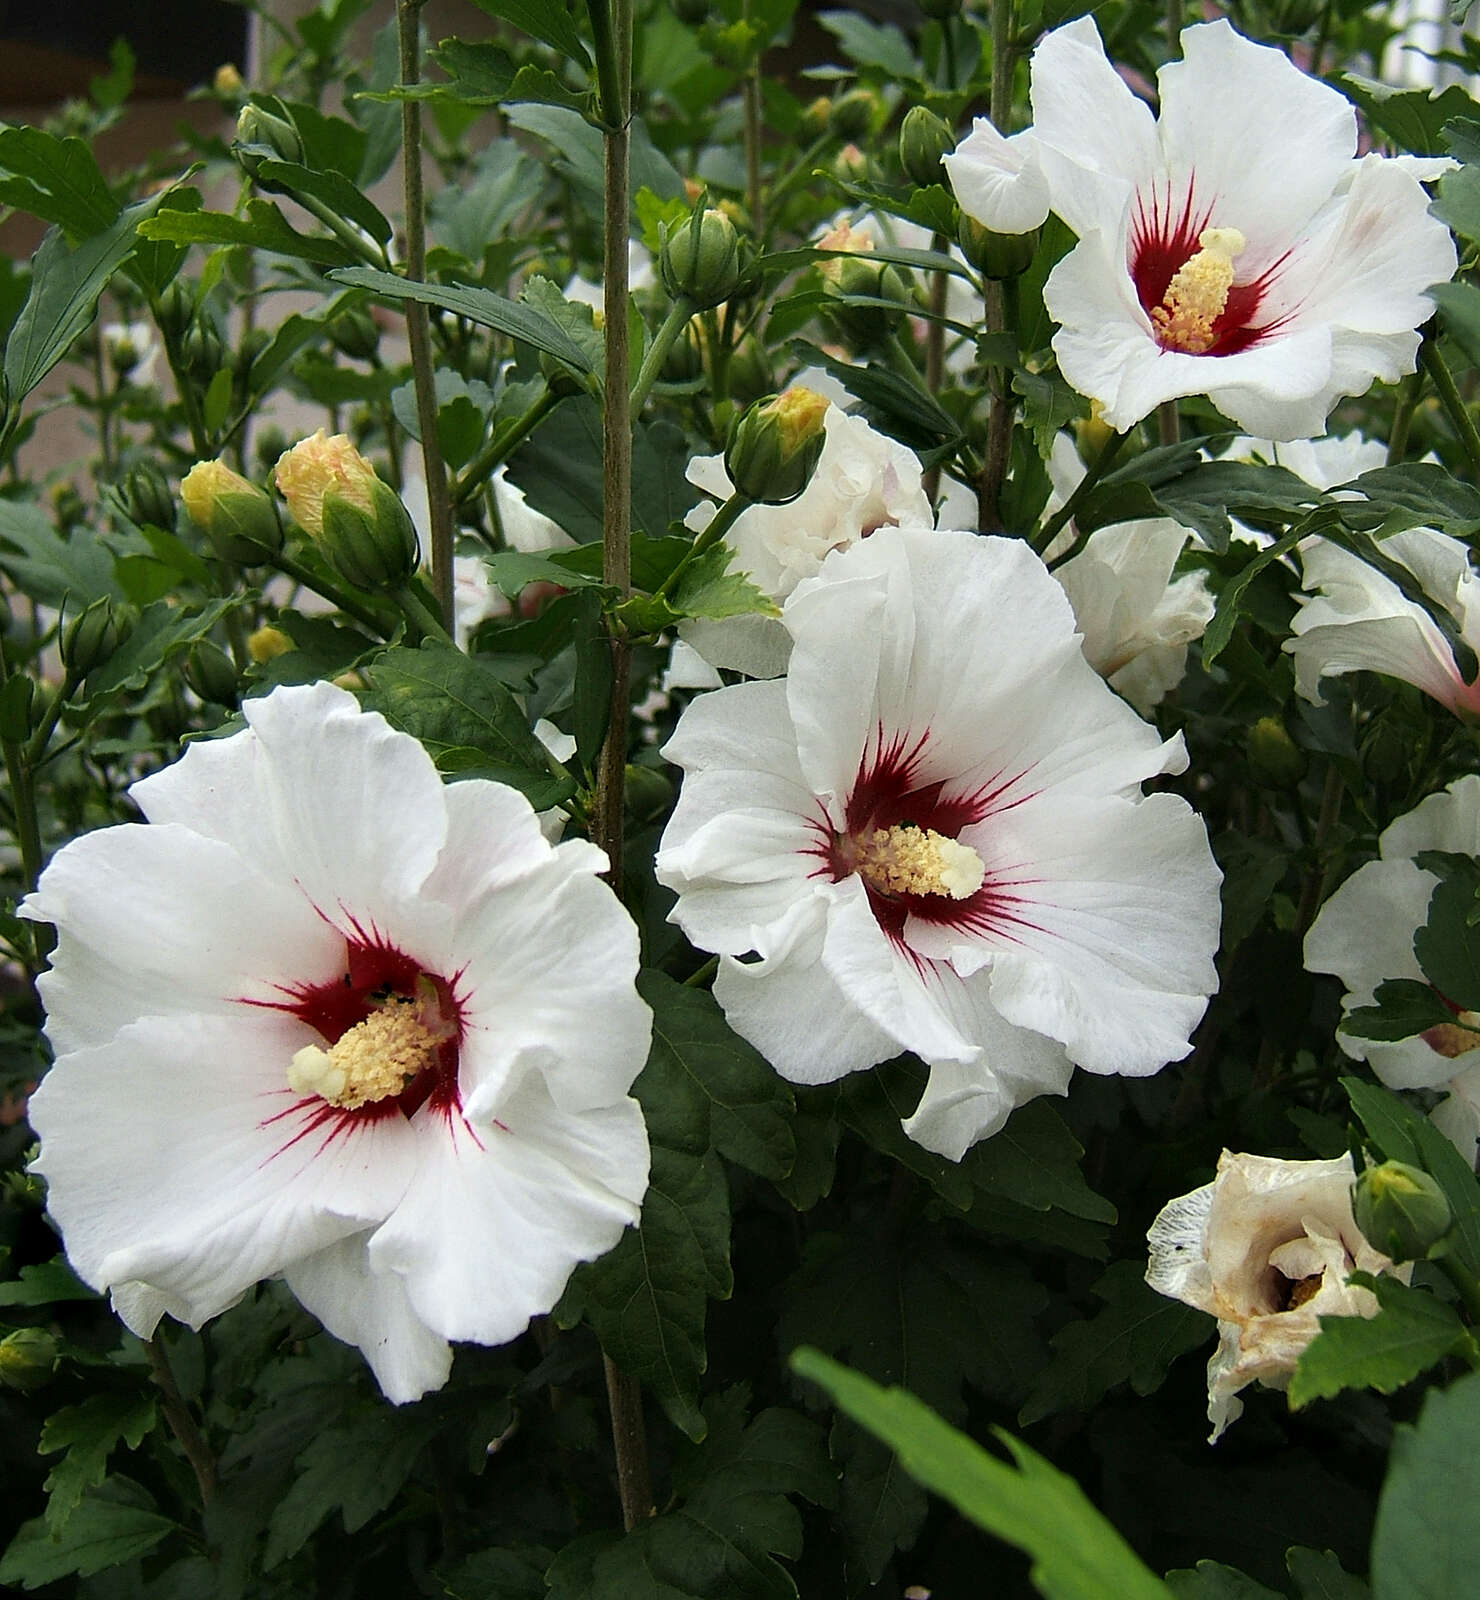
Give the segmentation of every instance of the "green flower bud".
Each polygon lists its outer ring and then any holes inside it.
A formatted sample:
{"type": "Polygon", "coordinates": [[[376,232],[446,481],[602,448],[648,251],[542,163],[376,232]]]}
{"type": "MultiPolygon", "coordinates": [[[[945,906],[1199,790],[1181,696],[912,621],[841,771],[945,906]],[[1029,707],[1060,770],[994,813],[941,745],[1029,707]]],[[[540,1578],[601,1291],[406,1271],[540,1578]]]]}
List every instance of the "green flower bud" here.
{"type": "Polygon", "coordinates": [[[234,708],[238,700],[238,679],[235,665],[225,651],[209,640],[200,640],[191,648],[182,673],[188,686],[201,700],[234,708]]]}
{"type": "Polygon", "coordinates": [[[60,651],[63,664],[75,680],[81,681],[112,657],[125,636],[115,615],[112,598],[103,596],[89,604],[81,613],[64,626],[61,636],[60,651]]]}
{"type": "Polygon", "coordinates": [[[716,207],[696,211],[670,231],[664,228],[659,263],[664,287],[672,298],[687,296],[698,309],[707,309],[730,299],[743,277],[740,236],[730,218],[716,207]]]}
{"type": "Polygon", "coordinates": [[[663,367],[664,380],[671,383],[689,383],[698,380],[704,372],[704,356],[697,321],[691,320],[671,347],[663,367]]]}
{"type": "Polygon", "coordinates": [[[218,557],[234,565],[247,567],[268,564],[281,552],[284,534],[272,497],[219,461],[197,463],[181,483],[181,496],[193,521],[207,534],[218,557]]]}
{"type": "Polygon", "coordinates": [[[758,503],[784,504],[800,496],[810,479],[825,442],[824,423],[828,403],[825,398],[803,387],[795,385],[779,395],[755,401],[736,420],[731,429],[725,455],[725,470],[736,489],[758,503]]]}
{"type": "Polygon", "coordinates": [[[1032,264],[1039,241],[1039,231],[1034,229],[1022,234],[995,233],[964,212],[959,212],[957,234],[958,242],[966,259],[989,279],[1004,280],[1021,275],[1032,264]]]}
{"type": "Polygon", "coordinates": [[[160,296],[157,320],[162,331],[171,341],[179,341],[194,320],[196,308],[195,295],[189,283],[176,276],[160,296]]]}
{"type": "Polygon", "coordinates": [[[956,141],[950,127],[940,116],[923,106],[914,106],[906,114],[900,129],[899,150],[902,167],[912,182],[921,187],[944,183],[943,156],[955,148],[956,141]]]}
{"type": "Polygon", "coordinates": [[[55,1337],[43,1327],[25,1327],[14,1330],[0,1341],[0,1383],[7,1388],[21,1392],[28,1392],[44,1386],[54,1373],[59,1358],[59,1345],[55,1337]]]}
{"type": "Polygon", "coordinates": [[[414,524],[399,496],[377,476],[367,485],[371,508],[368,513],[360,504],[332,487],[324,495],[322,503],[322,526],[316,540],[331,566],[350,584],[361,589],[399,588],[407,582],[417,568],[420,552],[414,524]]]}
{"type": "Polygon", "coordinates": [[[1249,730],[1245,738],[1245,750],[1251,773],[1256,782],[1270,788],[1283,789],[1296,787],[1304,777],[1308,767],[1308,759],[1305,753],[1293,740],[1279,717],[1271,715],[1259,719],[1249,730]]]}
{"type": "Polygon", "coordinates": [[[859,87],[838,96],[830,106],[829,127],[834,135],[843,140],[856,140],[869,134],[873,129],[882,111],[882,103],[878,95],[870,89],[859,87]]]}
{"type": "Polygon", "coordinates": [[[1402,1162],[1388,1161],[1363,1171],[1353,1189],[1353,1212],[1357,1225],[1371,1244],[1395,1262],[1424,1259],[1449,1232],[1453,1221],[1450,1205],[1438,1183],[1426,1172],[1402,1162]]]}
{"type": "Polygon", "coordinates": [[[152,460],[141,460],[128,471],[122,486],[122,498],[131,520],[140,525],[150,525],[172,532],[176,522],[176,504],[165,476],[152,460]]]}
{"type": "Polygon", "coordinates": [[[181,346],[181,363],[186,373],[203,387],[207,385],[222,365],[224,349],[220,336],[211,322],[198,320],[187,331],[181,346]]]}
{"type": "Polygon", "coordinates": [[[379,348],[380,332],[371,314],[366,308],[358,306],[349,309],[332,319],[327,328],[329,338],[334,347],[349,358],[368,361],[375,356],[379,348]]]}
{"type": "MultiPolygon", "coordinates": [[[[301,165],[304,155],[303,144],[295,126],[288,118],[255,102],[249,102],[241,107],[232,152],[242,169],[256,181],[263,159],[274,159],[301,165]]],[[[281,192],[281,186],[267,183],[261,187],[281,192]]]]}

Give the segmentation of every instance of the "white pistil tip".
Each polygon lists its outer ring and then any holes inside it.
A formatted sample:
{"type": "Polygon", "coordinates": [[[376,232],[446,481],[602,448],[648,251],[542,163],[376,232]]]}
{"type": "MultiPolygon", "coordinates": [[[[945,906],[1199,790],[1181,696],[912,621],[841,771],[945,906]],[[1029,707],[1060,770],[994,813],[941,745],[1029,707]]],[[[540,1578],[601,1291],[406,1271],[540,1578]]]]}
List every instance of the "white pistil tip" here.
{"type": "Polygon", "coordinates": [[[901,823],[886,829],[876,829],[856,843],[856,861],[859,872],[879,890],[887,894],[936,894],[959,900],[968,899],[979,890],[986,874],[984,862],[970,846],[932,830],[901,823]]]}
{"type": "Polygon", "coordinates": [[[1202,249],[1232,259],[1238,256],[1246,247],[1246,238],[1239,229],[1228,227],[1212,227],[1204,230],[1199,237],[1199,243],[1202,249]]]}
{"type": "Polygon", "coordinates": [[[334,1103],[344,1092],[347,1076],[343,1067],[336,1064],[329,1053],[316,1046],[309,1045],[296,1052],[290,1062],[287,1075],[289,1086],[299,1095],[317,1095],[334,1103]]]}

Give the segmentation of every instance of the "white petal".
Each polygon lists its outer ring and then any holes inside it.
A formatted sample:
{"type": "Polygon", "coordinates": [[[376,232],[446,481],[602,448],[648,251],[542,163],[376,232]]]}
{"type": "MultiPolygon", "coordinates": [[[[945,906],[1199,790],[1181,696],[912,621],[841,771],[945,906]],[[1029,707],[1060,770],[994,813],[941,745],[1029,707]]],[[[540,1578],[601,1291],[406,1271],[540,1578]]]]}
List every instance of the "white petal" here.
{"type": "Polygon", "coordinates": [[[632,1099],[580,1114],[561,1111],[549,1097],[539,1075],[532,1075],[499,1105],[498,1122],[465,1123],[424,1108],[415,1121],[424,1161],[416,1182],[368,1245],[372,1271],[400,1275],[416,1317],[441,1336],[493,1345],[504,1344],[522,1333],[531,1318],[553,1308],[577,1263],[605,1254],[638,1217],[648,1178],[648,1142],[640,1108],[632,1099]]]}
{"type": "Polygon", "coordinates": [[[972,131],[943,162],[961,209],[980,223],[998,233],[1021,234],[1040,226],[1049,214],[1049,187],[1037,160],[1036,138],[1028,131],[1006,139],[986,117],[974,120],[972,131]]]}
{"type": "Polygon", "coordinates": [[[98,1287],[141,1280],[186,1309],[195,1326],[229,1306],[249,1285],[388,1214],[410,1182],[416,1159],[409,1127],[402,1119],[348,1118],[287,1089],[286,1068],[293,1052],[313,1036],[293,1018],[256,1013],[236,1018],[153,1018],[125,1027],[111,1043],[65,1056],[55,1064],[31,1099],[29,1113],[43,1146],[37,1168],[49,1178],[49,1204],[80,1277],[98,1287]]]}
{"type": "Polygon", "coordinates": [[[290,1290],[333,1336],[360,1349],[387,1398],[397,1405],[413,1401],[444,1385],[451,1371],[452,1352],[446,1340],[421,1323],[411,1306],[401,1279],[392,1273],[375,1273],[370,1266],[367,1247],[370,1234],[361,1232],[344,1239],[294,1263],[284,1274],[290,1290]]]}

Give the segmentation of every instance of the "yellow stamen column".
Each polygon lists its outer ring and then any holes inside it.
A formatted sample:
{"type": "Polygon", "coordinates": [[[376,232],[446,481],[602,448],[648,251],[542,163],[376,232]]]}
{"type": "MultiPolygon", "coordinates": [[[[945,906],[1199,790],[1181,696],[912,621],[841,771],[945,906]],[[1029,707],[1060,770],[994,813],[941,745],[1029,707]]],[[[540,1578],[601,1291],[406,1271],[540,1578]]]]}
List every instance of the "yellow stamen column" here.
{"type": "Polygon", "coordinates": [[[1151,315],[1158,339],[1164,349],[1193,354],[1205,353],[1214,342],[1214,324],[1224,311],[1234,279],[1234,259],[1247,247],[1244,235],[1235,228],[1208,228],[1198,237],[1201,248],[1182,265],[1169,282],[1161,304],[1152,308],[1151,315]]]}

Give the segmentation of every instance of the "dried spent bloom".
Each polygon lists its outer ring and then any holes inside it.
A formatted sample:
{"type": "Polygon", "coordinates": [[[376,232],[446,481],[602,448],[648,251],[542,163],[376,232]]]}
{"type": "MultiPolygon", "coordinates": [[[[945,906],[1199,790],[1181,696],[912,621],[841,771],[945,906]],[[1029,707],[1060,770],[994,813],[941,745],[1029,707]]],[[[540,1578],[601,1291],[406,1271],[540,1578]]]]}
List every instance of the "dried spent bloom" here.
{"type": "Polygon", "coordinates": [[[281,455],[273,474],[278,488],[299,526],[316,539],[323,533],[324,496],[332,491],[369,516],[375,514],[372,492],[377,476],[372,466],[360,453],[346,434],[328,436],[322,428],[281,455]]]}
{"type": "Polygon", "coordinates": [[[1210,1442],[1215,1442],[1244,1409],[1236,1394],[1254,1381],[1283,1389],[1303,1352],[1320,1331],[1320,1316],[1374,1316],[1379,1304],[1371,1291],[1346,1284],[1351,1272],[1390,1273],[1407,1283],[1411,1267],[1398,1267],[1369,1244],[1355,1224],[1350,1198],[1355,1175],[1350,1155],[1327,1161],[1295,1161],[1223,1151],[1214,1182],[1170,1202],[1158,1215],[1147,1235],[1151,1254],[1145,1278],[1154,1290],[1217,1317],[1220,1342],[1208,1365],[1210,1442]]]}
{"type": "Polygon", "coordinates": [[[989,229],[1024,232],[1051,209],[1078,235],[1078,245],[1055,266],[1044,287],[1044,305],[1059,327],[1052,342],[1066,381],[1101,405],[1111,427],[1127,429],[1168,399],[1204,394],[1246,431],[1273,440],[1319,435],[1336,400],[1413,371],[1421,325],[1434,311],[1427,287],[1452,277],[1457,258],[1449,231],[1431,214],[1419,178],[1436,176],[1443,164],[1358,156],[1356,110],[1339,92],[1300,72],[1281,51],[1244,40],[1224,20],[1187,28],[1181,35],[1183,57],[1158,71],[1159,116],[1138,98],[1106,57],[1095,23],[1085,16],[1045,35],[1033,52],[1031,73],[1032,129],[1007,141],[978,129],[947,162],[962,205],[989,229]]]}
{"type": "Polygon", "coordinates": [[[452,1339],[501,1345],[556,1303],[575,1264],[608,1251],[638,1214],[649,1167],[642,1111],[627,1092],[646,1055],[651,1018],[635,991],[637,930],[599,874],[607,858],[585,842],[550,845],[522,794],[482,779],[444,786],[423,746],[330,684],[285,687],[243,704],[244,732],[190,746],[181,760],[130,791],[150,823],[101,829],[71,841],[52,859],[21,915],[57,925],[54,966],[39,980],[56,1061],[30,1102],[52,1213],[78,1275],[106,1291],[129,1328],[147,1337],[165,1312],[197,1327],[276,1273],[332,1334],[360,1347],[389,1399],[406,1402],[446,1381],[452,1339]]]}
{"type": "MultiPolygon", "coordinates": [[[[1427,922],[1429,901],[1439,880],[1412,859],[1428,850],[1480,856],[1480,777],[1470,773],[1393,822],[1379,837],[1380,859],[1362,866],[1339,886],[1322,907],[1304,942],[1304,963],[1309,971],[1334,974],[1346,986],[1342,1014],[1374,1003],[1377,986],[1389,978],[1426,981],[1413,947],[1415,931],[1427,922]]],[[[1480,1137],[1480,1036],[1464,1024],[1480,1025],[1480,1018],[1456,1011],[1455,1025],[1444,1024],[1403,1040],[1379,1041],[1346,1034],[1338,1025],[1336,1040],[1349,1057],[1366,1061],[1380,1080],[1392,1088],[1442,1088],[1450,1092],[1431,1117],[1473,1166],[1480,1137]]]]}
{"type": "MultiPolygon", "coordinates": [[[[1411,683],[1466,721],[1480,721],[1480,675],[1467,682],[1443,631],[1427,609],[1408,597],[1393,579],[1328,539],[1314,537],[1302,542],[1299,551],[1305,590],[1284,649],[1295,657],[1297,690],[1306,700],[1322,701],[1320,678],[1368,669],[1411,683]]],[[[1466,544],[1429,528],[1413,528],[1384,537],[1381,554],[1411,575],[1423,592],[1451,617],[1466,645],[1480,649],[1480,580],[1473,571],[1466,544]]]]}
{"type": "Polygon", "coordinates": [[[657,877],[679,895],[672,916],[695,944],[722,956],[714,991],[732,1026],[792,1082],[825,1083],[910,1049],[931,1067],[928,1089],[905,1129],[920,1143],[953,1159],[1002,1126],[1013,1107],[1043,1093],[1063,1093],[1075,1064],[1093,1072],[1147,1075],[1183,1055],[1215,983],[1219,878],[1201,821],[1178,796],[1140,793],[1142,781],[1186,765],[1180,737],[1166,742],[1111,693],[1083,660],[1068,599],[1022,542],[951,531],[887,528],[834,554],[789,599],[782,618],[793,645],[787,677],[704,693],[688,707],[664,752],[686,775],[657,858],[657,877]]]}

